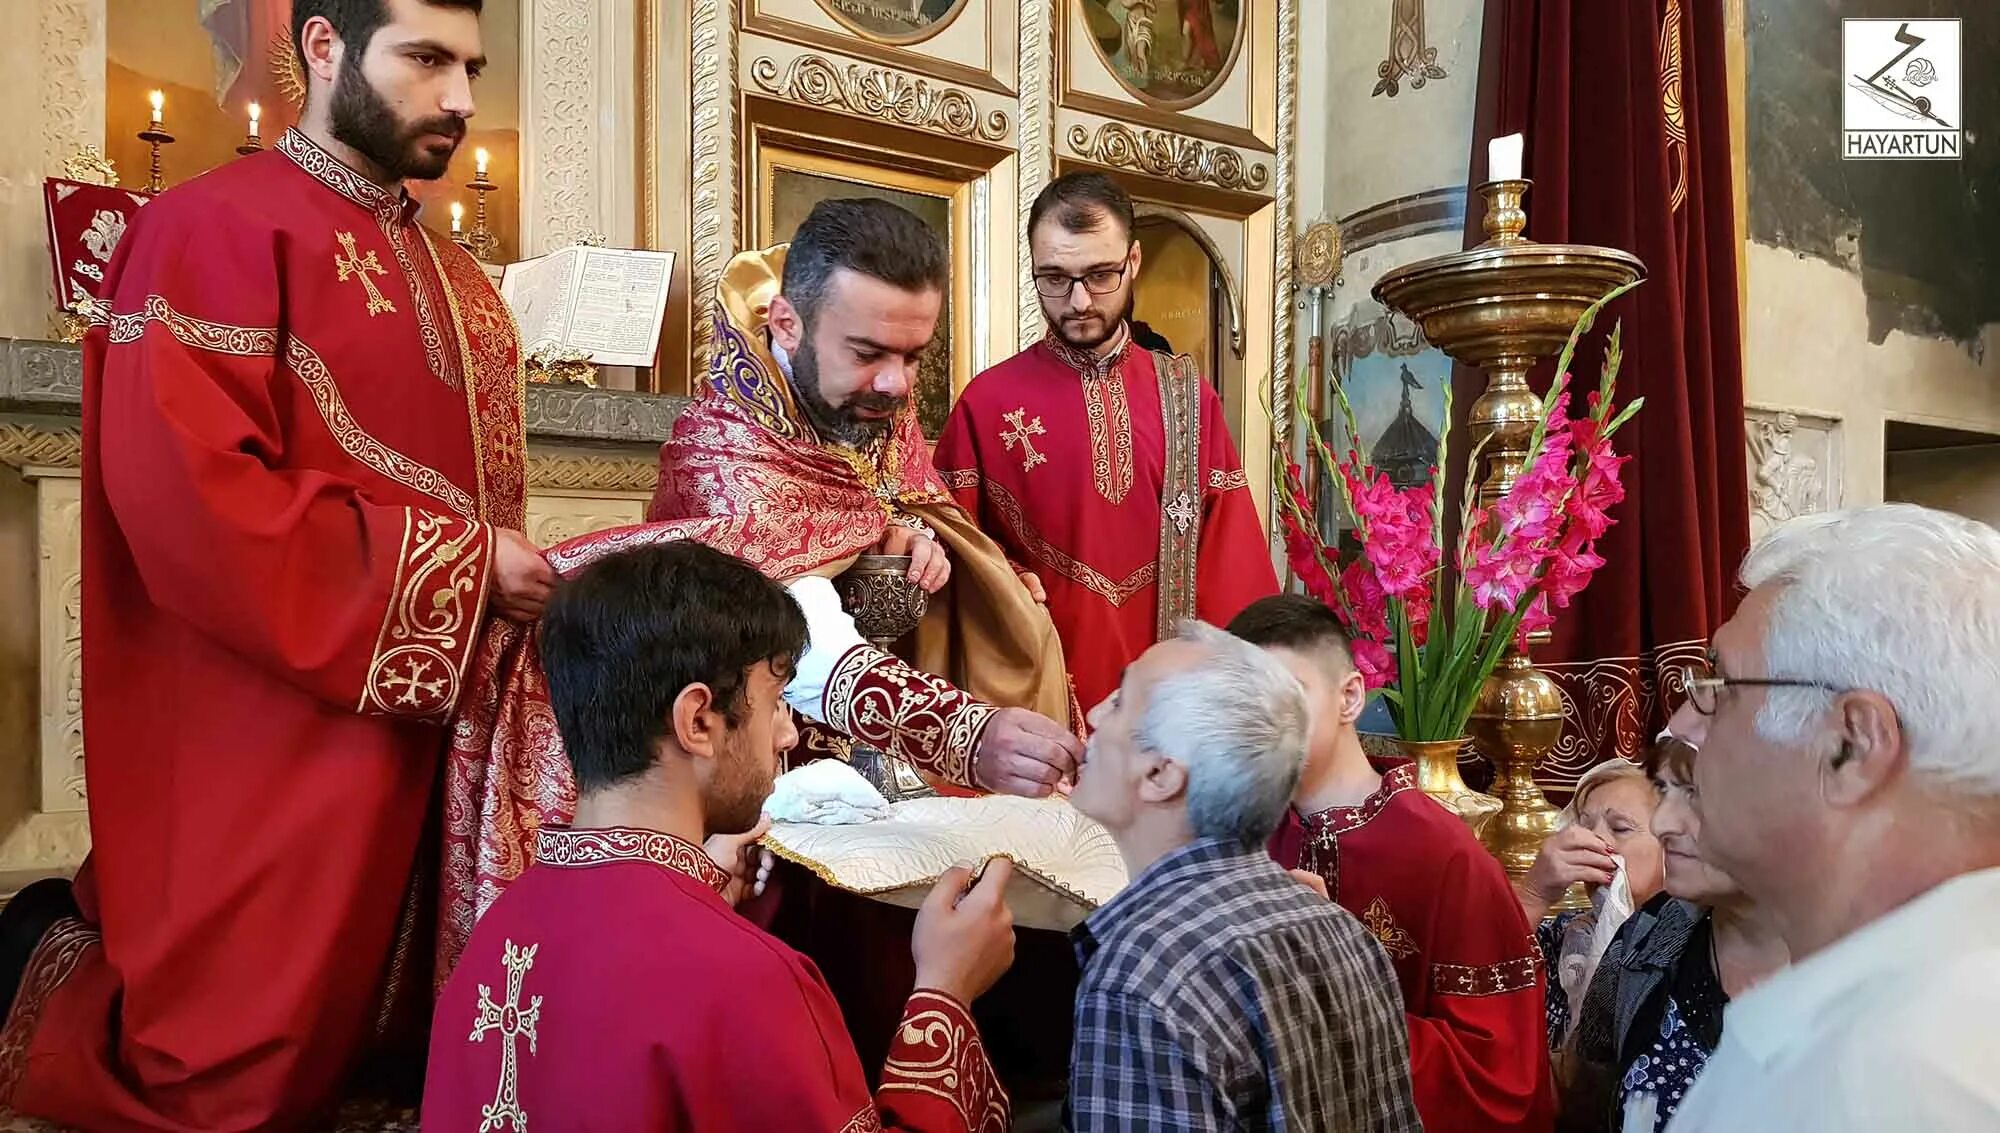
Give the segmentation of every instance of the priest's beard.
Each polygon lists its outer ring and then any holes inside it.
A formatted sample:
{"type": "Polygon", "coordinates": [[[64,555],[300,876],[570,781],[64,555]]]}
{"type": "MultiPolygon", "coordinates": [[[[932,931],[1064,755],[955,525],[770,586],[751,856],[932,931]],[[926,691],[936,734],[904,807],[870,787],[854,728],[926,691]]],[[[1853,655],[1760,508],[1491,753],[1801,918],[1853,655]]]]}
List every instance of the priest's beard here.
{"type": "Polygon", "coordinates": [[[846,406],[833,406],[823,394],[813,341],[813,327],[807,325],[797,351],[791,355],[791,385],[802,412],[821,439],[856,448],[865,447],[887,434],[894,421],[893,415],[876,421],[854,415],[855,408],[894,414],[906,401],[867,391],[855,393],[846,406]]]}
{"type": "Polygon", "coordinates": [[[329,107],[331,135],[371,162],[386,181],[433,180],[443,176],[466,131],[465,120],[455,115],[443,115],[405,124],[361,73],[358,53],[349,53],[335,82],[329,107]],[[417,139],[433,134],[451,139],[449,146],[420,145],[417,139]]]}
{"type": "Polygon", "coordinates": [[[1077,322],[1071,321],[1073,317],[1066,312],[1055,314],[1044,308],[1045,316],[1059,340],[1078,350],[1093,352],[1114,338],[1125,321],[1130,318],[1133,306],[1133,297],[1129,291],[1116,316],[1105,321],[1102,313],[1094,309],[1077,322]]]}

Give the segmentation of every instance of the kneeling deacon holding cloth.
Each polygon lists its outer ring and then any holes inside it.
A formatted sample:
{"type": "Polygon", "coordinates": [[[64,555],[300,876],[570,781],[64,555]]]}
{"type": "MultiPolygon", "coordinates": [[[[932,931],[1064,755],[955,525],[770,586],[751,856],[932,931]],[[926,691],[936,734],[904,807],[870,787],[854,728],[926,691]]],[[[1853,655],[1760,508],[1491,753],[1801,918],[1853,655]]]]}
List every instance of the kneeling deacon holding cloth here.
{"type": "Polygon", "coordinates": [[[917,977],[872,1096],[831,994],[814,965],[732,909],[752,878],[745,848],[766,826],[758,817],[782,756],[799,738],[782,692],[807,644],[804,613],[785,589],[742,561],[694,543],[670,542],[616,553],[585,569],[558,593],[543,621],[541,660],[579,792],[575,825],[541,829],[536,860],[482,918],[436,1008],[423,1121],[431,1129],[558,1128],[637,1130],[1007,1130],[1011,1111],[966,1008],[1013,960],[1012,921],[1002,897],[1011,865],[995,859],[975,884],[968,869],[948,870],[918,914],[912,941],[917,977]]]}

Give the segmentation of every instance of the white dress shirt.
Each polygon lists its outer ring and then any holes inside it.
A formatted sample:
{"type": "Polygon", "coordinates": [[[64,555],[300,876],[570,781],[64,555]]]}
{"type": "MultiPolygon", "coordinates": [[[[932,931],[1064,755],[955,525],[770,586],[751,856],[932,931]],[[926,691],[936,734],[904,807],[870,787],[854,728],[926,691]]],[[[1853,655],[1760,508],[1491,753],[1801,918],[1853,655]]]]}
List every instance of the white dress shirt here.
{"type": "Polygon", "coordinates": [[[1761,1133],[1892,1133],[1903,1130],[1942,1133],[2000,1130],[2000,869],[1986,869],[1948,881],[1764,982],[1727,1008],[1721,1044],[1667,1127],[1669,1133],[1746,1130],[1761,1133]]]}

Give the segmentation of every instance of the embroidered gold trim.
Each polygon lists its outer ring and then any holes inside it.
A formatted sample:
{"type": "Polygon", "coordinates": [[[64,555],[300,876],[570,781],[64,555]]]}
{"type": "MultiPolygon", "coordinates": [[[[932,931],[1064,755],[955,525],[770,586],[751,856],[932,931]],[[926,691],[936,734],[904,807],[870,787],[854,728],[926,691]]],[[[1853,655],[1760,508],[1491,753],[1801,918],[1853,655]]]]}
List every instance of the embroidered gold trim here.
{"type": "Polygon", "coordinates": [[[940,476],[950,490],[976,490],[981,484],[981,472],[977,469],[940,470],[940,476]]]}
{"type": "Polygon", "coordinates": [[[1386,953],[1393,959],[1401,959],[1415,956],[1419,950],[1413,937],[1396,923],[1386,900],[1378,895],[1365,909],[1360,919],[1382,945],[1386,953]]]}
{"type": "Polygon", "coordinates": [[[865,1106],[842,1126],[840,1133],[882,1133],[883,1129],[879,1112],[872,1102],[865,1106]]]}
{"type": "Polygon", "coordinates": [[[3,1029],[0,1029],[0,1106],[10,1105],[26,1064],[26,1058],[41,1013],[53,992],[72,975],[86,950],[102,941],[100,930],[77,918],[62,918],[52,926],[31,955],[3,1029]]]}
{"type": "Polygon", "coordinates": [[[1432,989],[1434,994],[1479,997],[1513,993],[1535,987],[1538,978],[1539,962],[1537,955],[1483,966],[1473,966],[1437,963],[1432,965],[1432,989]]]}
{"type": "Polygon", "coordinates": [[[1122,580],[1115,581],[1089,565],[1057,549],[1030,525],[1019,502],[1003,485],[987,480],[984,487],[987,496],[1021,545],[1044,566],[1061,576],[1097,594],[1115,607],[1121,607],[1141,590],[1155,582],[1158,570],[1158,560],[1147,562],[1122,580]]]}
{"type": "Polygon", "coordinates": [[[937,677],[918,670],[870,645],[852,647],[836,664],[827,681],[822,704],[827,724],[856,739],[960,785],[972,786],[973,755],[987,722],[998,709],[974,698],[937,677]]]}
{"type": "MultiPolygon", "coordinates": [[[[383,235],[387,239],[403,273],[415,308],[420,336],[429,366],[434,376],[454,390],[460,389],[468,377],[451,364],[427,289],[406,243],[413,238],[429,241],[420,225],[400,223],[396,218],[378,218],[383,235]]],[[[450,304],[449,289],[440,266],[438,270],[438,282],[450,304]]]]}
{"type": "Polygon", "coordinates": [[[274,147],[295,163],[303,171],[328,188],[372,213],[394,216],[402,211],[403,201],[347,166],[295,128],[289,128],[281,135],[274,147]]]}
{"type": "Polygon", "coordinates": [[[1222,491],[1229,491],[1248,488],[1247,472],[1241,470],[1225,470],[1217,468],[1208,471],[1207,485],[1211,490],[1222,491]]]}
{"type": "Polygon", "coordinates": [[[1114,504],[1122,503],[1132,486],[1133,470],[1130,408],[1122,375],[1114,373],[1102,378],[1085,378],[1082,387],[1092,454],[1093,482],[1101,497],[1114,504]]]}
{"type": "Polygon", "coordinates": [[[885,1065],[878,1093],[909,1092],[938,1097],[952,1104],[969,1131],[1006,1130],[1010,1116],[1008,1100],[993,1075],[979,1036],[964,1007],[951,998],[919,990],[912,994],[885,1065]]]}
{"type": "Polygon", "coordinates": [[[338,385],[316,351],[294,335],[286,341],[286,361],[308,389],[322,417],[337,443],[348,455],[387,478],[437,500],[468,520],[480,514],[473,498],[446,475],[383,444],[355,422],[340,393],[338,385]]]}
{"type": "Polygon", "coordinates": [[[1156,640],[1172,638],[1180,622],[1193,617],[1196,611],[1196,578],[1201,513],[1197,502],[1201,489],[1199,439],[1202,434],[1201,406],[1198,385],[1202,380],[1188,356],[1154,352],[1165,449],[1161,496],[1162,518],[1157,561],[1159,565],[1156,616],[1156,640]]]}
{"type": "Polygon", "coordinates": [[[475,638],[475,618],[482,609],[490,571],[491,529],[478,523],[405,508],[405,530],[391,594],[357,711],[423,718],[438,717],[455,705],[475,638]]]}
{"type": "Polygon", "coordinates": [[[520,1006],[525,975],[532,967],[539,945],[535,943],[519,949],[511,939],[504,940],[503,963],[507,976],[505,1002],[495,1003],[488,985],[478,984],[477,1013],[467,1042],[482,1043],[487,1033],[498,1032],[503,1043],[500,1070],[494,1101],[481,1109],[482,1130],[498,1130],[504,1124],[518,1133],[525,1133],[528,1127],[527,1115],[519,1103],[517,1039],[525,1035],[531,1056],[536,1053],[538,1020],[544,997],[535,994],[526,1007],[520,1006]]]}
{"type": "Polygon", "coordinates": [[[620,862],[644,861],[685,875],[719,892],[729,883],[729,875],[702,848],[665,832],[623,827],[581,829],[544,826],[537,833],[536,863],[554,868],[587,868],[620,862]]]}
{"type": "MultiPolygon", "coordinates": [[[[488,463],[497,459],[525,467],[525,432],[516,425],[503,440],[505,448],[496,453],[487,432],[488,423],[478,404],[480,390],[479,369],[472,353],[473,344],[437,244],[426,233],[425,246],[445,297],[447,310],[459,347],[469,417],[472,427],[478,493],[484,508],[482,516],[508,526],[518,526],[525,516],[498,516],[488,475],[488,463]]],[[[515,359],[513,384],[521,405],[525,404],[525,362],[521,355],[519,329],[509,305],[501,301],[496,304],[504,313],[513,336],[515,359]]],[[[510,509],[525,506],[524,496],[518,505],[508,500],[510,509]]]]}
{"type": "Polygon", "coordinates": [[[148,322],[159,322],[183,345],[216,353],[244,357],[276,356],[277,332],[270,328],[251,328],[211,322],[185,315],[175,310],[160,295],[148,295],[143,311],[126,314],[111,314],[107,317],[109,341],[114,344],[124,344],[139,340],[148,322]]]}
{"type": "Polygon", "coordinates": [[[1045,429],[1040,415],[1027,421],[1025,406],[1004,413],[1003,418],[1009,427],[999,434],[1005,451],[1012,452],[1018,443],[1021,450],[1022,470],[1026,473],[1047,462],[1047,457],[1033,447],[1032,437],[1045,435],[1045,429]]]}

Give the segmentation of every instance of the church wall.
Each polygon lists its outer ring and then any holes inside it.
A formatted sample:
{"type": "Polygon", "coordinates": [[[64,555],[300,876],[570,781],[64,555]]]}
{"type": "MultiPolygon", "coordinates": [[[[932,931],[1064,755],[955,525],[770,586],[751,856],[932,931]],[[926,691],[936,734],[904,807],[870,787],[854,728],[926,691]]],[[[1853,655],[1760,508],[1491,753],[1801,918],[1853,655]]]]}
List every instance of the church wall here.
{"type": "Polygon", "coordinates": [[[1888,500],[1911,502],[1948,510],[2000,527],[2000,444],[1890,453],[1885,464],[1885,495],[1888,500]]]}
{"type": "Polygon", "coordinates": [[[1741,90],[1743,203],[1746,397],[1752,405],[1831,418],[1841,472],[1816,506],[1872,503],[1887,496],[1884,423],[1894,420],[2000,432],[2000,222],[1980,190],[2000,182],[2000,75],[1985,63],[2000,56],[2000,12],[1989,5],[1881,0],[1759,0],[1751,10],[1736,0],[1730,6],[1743,29],[1741,90]],[[1847,161],[1840,159],[1841,17],[1962,17],[1966,151],[1963,161],[1847,161]]]}

